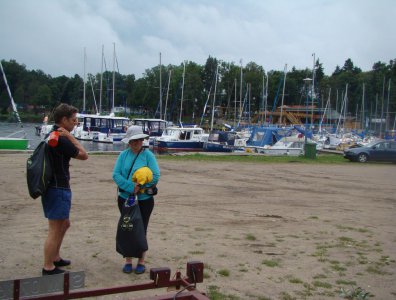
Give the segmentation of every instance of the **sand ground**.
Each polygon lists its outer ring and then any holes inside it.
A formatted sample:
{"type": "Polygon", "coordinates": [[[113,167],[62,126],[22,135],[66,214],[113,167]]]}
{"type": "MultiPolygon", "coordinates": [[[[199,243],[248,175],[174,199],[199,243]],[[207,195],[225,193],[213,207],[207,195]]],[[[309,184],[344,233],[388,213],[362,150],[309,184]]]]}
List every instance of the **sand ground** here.
{"type": "MultiPolygon", "coordinates": [[[[170,267],[173,275],[178,269],[184,274],[187,261],[199,260],[205,263],[205,282],[198,285],[199,290],[206,292],[217,288],[223,299],[339,299],[339,288],[361,287],[377,299],[396,299],[396,217],[396,166],[391,164],[307,165],[301,163],[265,164],[222,162],[191,162],[160,159],[161,177],[156,204],[149,227],[149,249],[146,267],[170,267]]],[[[122,274],[121,269],[123,260],[115,251],[115,232],[119,215],[115,199],[116,188],[111,176],[116,156],[112,155],[90,156],[88,161],[71,161],[73,200],[70,228],[63,243],[62,255],[73,260],[71,271],[85,271],[87,288],[111,287],[149,281],[149,275],[122,274]]],[[[1,193],[0,198],[0,280],[40,276],[42,264],[42,247],[47,231],[47,221],[43,217],[40,201],[29,198],[25,178],[25,164],[28,154],[0,154],[1,193]]],[[[106,298],[128,299],[150,293],[163,294],[164,290],[126,295],[114,295],[106,298]]]]}

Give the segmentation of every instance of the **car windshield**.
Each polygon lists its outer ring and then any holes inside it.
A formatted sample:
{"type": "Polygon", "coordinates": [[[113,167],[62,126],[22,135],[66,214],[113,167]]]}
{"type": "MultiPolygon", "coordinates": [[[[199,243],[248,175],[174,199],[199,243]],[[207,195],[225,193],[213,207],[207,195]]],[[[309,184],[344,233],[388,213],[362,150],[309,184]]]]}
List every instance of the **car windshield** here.
{"type": "Polygon", "coordinates": [[[365,147],[371,147],[381,142],[382,141],[380,141],[376,140],[378,141],[373,141],[367,144],[365,147]]]}

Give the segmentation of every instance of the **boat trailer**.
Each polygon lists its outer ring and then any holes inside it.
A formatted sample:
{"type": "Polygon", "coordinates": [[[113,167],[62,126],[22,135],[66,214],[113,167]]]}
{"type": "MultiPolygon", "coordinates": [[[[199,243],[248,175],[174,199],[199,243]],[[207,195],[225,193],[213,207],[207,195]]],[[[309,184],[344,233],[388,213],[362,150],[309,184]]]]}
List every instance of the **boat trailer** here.
{"type": "Polygon", "coordinates": [[[177,271],[175,275],[175,279],[171,279],[171,271],[169,267],[155,268],[150,269],[150,282],[139,284],[129,285],[116,287],[97,289],[74,291],[70,291],[70,273],[63,273],[63,292],[53,293],[52,294],[46,293],[39,296],[33,295],[27,297],[21,296],[21,279],[13,280],[12,295],[14,300],[19,299],[52,300],[75,299],[108,295],[162,288],[167,288],[174,287],[176,291],[165,295],[149,296],[137,299],[142,300],[169,300],[173,299],[182,300],[209,300],[205,293],[199,292],[196,288],[196,283],[203,283],[203,272],[204,266],[202,262],[196,261],[187,262],[186,272],[186,276],[182,277],[181,272],[177,271]]]}

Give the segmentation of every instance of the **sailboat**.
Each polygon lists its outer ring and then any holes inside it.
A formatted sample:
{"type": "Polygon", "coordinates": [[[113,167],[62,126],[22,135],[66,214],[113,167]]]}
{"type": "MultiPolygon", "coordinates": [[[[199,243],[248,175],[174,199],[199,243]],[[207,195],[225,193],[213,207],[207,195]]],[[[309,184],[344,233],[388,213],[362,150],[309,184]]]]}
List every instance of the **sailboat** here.
{"type": "Polygon", "coordinates": [[[143,142],[143,147],[149,147],[154,148],[155,140],[161,136],[166,128],[169,126],[170,122],[166,121],[166,117],[167,113],[166,114],[169,93],[169,89],[171,74],[169,70],[168,83],[167,92],[164,113],[162,107],[163,107],[162,102],[163,95],[162,84],[162,70],[161,53],[159,53],[159,100],[158,107],[154,115],[154,118],[135,118],[131,121],[132,125],[137,125],[142,127],[143,133],[149,135],[149,139],[143,142]],[[155,118],[159,109],[159,119],[155,118]]]}
{"type": "Polygon", "coordinates": [[[100,89],[99,110],[96,104],[95,94],[93,89],[93,85],[91,80],[91,87],[97,114],[85,114],[85,107],[86,100],[85,95],[85,69],[86,59],[85,48],[84,51],[84,88],[83,109],[84,113],[77,114],[78,122],[78,126],[76,126],[72,132],[77,139],[102,143],[115,143],[120,142],[125,135],[127,126],[129,122],[129,119],[125,117],[116,117],[114,113],[115,111],[114,105],[115,89],[115,63],[116,59],[115,48],[115,44],[113,44],[113,88],[111,113],[108,115],[101,115],[102,109],[102,79],[104,55],[104,47],[102,46],[101,77],[100,89]]]}
{"type": "MultiPolygon", "coordinates": [[[[28,149],[29,145],[28,140],[26,137],[26,133],[23,129],[13,133],[5,137],[0,137],[0,149],[17,150],[24,150],[28,149]],[[23,136],[22,138],[12,137],[18,134],[22,134],[23,136]]],[[[3,67],[1,61],[0,62],[0,66],[4,81],[9,95],[13,110],[14,113],[17,118],[18,122],[22,129],[23,127],[23,125],[19,116],[16,105],[12,96],[3,67]]]]}

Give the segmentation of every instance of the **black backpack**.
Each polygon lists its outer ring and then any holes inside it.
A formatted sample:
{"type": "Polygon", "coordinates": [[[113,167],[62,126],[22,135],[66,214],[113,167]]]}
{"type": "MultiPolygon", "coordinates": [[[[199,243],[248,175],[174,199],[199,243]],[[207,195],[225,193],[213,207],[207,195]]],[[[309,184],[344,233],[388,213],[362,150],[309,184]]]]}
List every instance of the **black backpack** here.
{"type": "Polygon", "coordinates": [[[26,167],[27,173],[27,183],[30,196],[34,199],[45,194],[48,188],[49,184],[53,177],[53,165],[52,158],[47,141],[45,140],[40,142],[40,143],[34,151],[32,155],[28,158],[26,167]]]}

